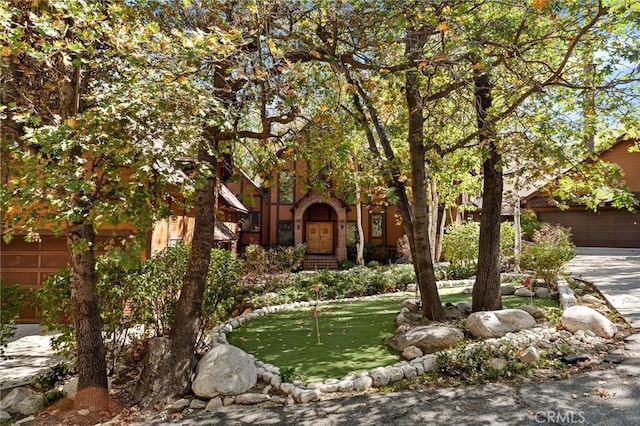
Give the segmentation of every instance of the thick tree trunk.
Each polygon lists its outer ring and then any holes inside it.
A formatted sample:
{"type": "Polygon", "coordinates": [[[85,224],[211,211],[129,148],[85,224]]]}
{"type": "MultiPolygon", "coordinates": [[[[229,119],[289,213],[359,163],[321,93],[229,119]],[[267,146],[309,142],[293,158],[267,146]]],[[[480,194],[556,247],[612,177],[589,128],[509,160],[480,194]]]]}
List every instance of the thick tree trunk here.
{"type": "Polygon", "coordinates": [[[480,234],[478,260],[478,267],[473,292],[472,311],[502,310],[502,305],[500,289],[500,231],[503,185],[502,158],[495,144],[495,140],[486,123],[487,112],[492,102],[491,87],[488,75],[484,72],[475,72],[474,81],[478,127],[481,131],[480,144],[485,146],[486,158],[483,163],[483,199],[480,223],[480,234]]]}
{"type": "MultiPolygon", "coordinates": [[[[412,256],[421,297],[423,315],[428,319],[437,320],[444,318],[444,310],[439,297],[436,281],[430,242],[429,225],[429,217],[426,182],[425,150],[423,138],[423,128],[424,122],[421,97],[419,90],[419,75],[417,70],[407,70],[405,80],[406,99],[409,116],[408,139],[410,150],[412,201],[413,237],[412,256]]],[[[420,31],[409,31],[406,44],[406,52],[408,59],[415,60],[419,54],[424,43],[424,37],[420,31]]]]}
{"type": "MultiPolygon", "coordinates": [[[[155,340],[150,343],[145,361],[142,384],[137,390],[137,397],[145,405],[189,393],[191,389],[190,375],[195,364],[194,350],[200,325],[203,298],[210,261],[211,253],[214,244],[215,212],[217,207],[218,177],[209,177],[201,188],[196,190],[194,208],[195,222],[191,249],[183,284],[174,319],[169,336],[155,340]]],[[[207,157],[202,152],[200,157],[207,157]]]]}
{"type": "Polygon", "coordinates": [[[107,368],[105,358],[105,350],[102,335],[102,327],[96,287],[96,263],[94,247],[95,235],[92,224],[77,222],[69,225],[67,240],[70,256],[71,278],[71,304],[74,321],[76,337],[76,364],[78,372],[78,391],[75,401],[76,408],[86,408],[96,411],[106,409],[108,401],[107,378],[107,368]]]}
{"type": "Polygon", "coordinates": [[[360,185],[356,182],[356,190],[358,198],[356,205],[356,223],[358,236],[356,257],[356,265],[364,265],[364,235],[362,219],[362,204],[360,196],[360,185]]]}

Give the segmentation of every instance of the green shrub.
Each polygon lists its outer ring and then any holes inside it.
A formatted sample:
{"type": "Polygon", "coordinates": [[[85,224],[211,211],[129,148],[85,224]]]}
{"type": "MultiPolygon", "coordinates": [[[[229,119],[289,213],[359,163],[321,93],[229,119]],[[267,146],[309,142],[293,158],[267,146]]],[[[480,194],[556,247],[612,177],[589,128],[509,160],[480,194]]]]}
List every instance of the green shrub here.
{"type": "Polygon", "coordinates": [[[556,284],[559,275],[565,263],[569,261],[575,254],[575,247],[572,243],[570,229],[549,224],[543,224],[539,230],[534,232],[533,237],[533,242],[527,243],[523,246],[519,261],[522,268],[533,270],[536,277],[543,279],[547,284],[556,284]]]}
{"type": "Polygon", "coordinates": [[[296,271],[300,270],[306,253],[306,244],[301,244],[294,247],[280,247],[267,249],[258,245],[250,245],[245,249],[244,258],[244,265],[246,274],[250,276],[261,276],[296,271]]]}
{"type": "MultiPolygon", "coordinates": [[[[101,315],[103,323],[108,362],[112,372],[118,360],[124,357],[125,345],[130,338],[131,329],[136,325],[143,325],[148,336],[159,336],[168,334],[173,321],[189,255],[189,248],[182,244],[169,247],[143,262],[134,253],[114,252],[97,260],[97,290],[101,315]]],[[[225,250],[213,249],[211,255],[211,260],[204,297],[198,343],[202,340],[205,330],[226,319],[235,305],[241,288],[240,281],[243,268],[242,263],[225,250]]],[[[58,273],[50,275],[37,295],[42,325],[61,333],[51,341],[54,349],[62,355],[69,357],[74,353],[75,333],[69,311],[70,291],[69,269],[65,268],[58,273]]]]}
{"type": "Polygon", "coordinates": [[[478,222],[469,221],[462,224],[455,223],[451,223],[446,229],[442,244],[444,257],[449,262],[454,265],[467,265],[476,261],[478,254],[479,233],[480,229],[478,222]]]}
{"type": "Polygon", "coordinates": [[[25,292],[20,289],[19,285],[15,284],[6,284],[0,280],[0,358],[4,356],[4,351],[9,339],[15,334],[16,326],[15,321],[19,315],[20,309],[25,297],[25,292]]]}
{"type": "MultiPolygon", "coordinates": [[[[366,242],[364,246],[363,251],[363,259],[365,264],[373,260],[375,260],[376,256],[376,245],[370,242],[366,242]]],[[[354,242],[347,245],[347,259],[348,259],[355,263],[357,259],[357,246],[354,242]]]]}
{"type": "Polygon", "coordinates": [[[523,240],[531,241],[533,234],[541,228],[542,224],[537,218],[535,212],[530,210],[526,210],[521,213],[520,220],[521,232],[523,240]]]}
{"type": "MultiPolygon", "coordinates": [[[[446,228],[446,232],[443,238],[443,252],[445,259],[457,268],[474,264],[477,260],[479,248],[480,226],[478,222],[469,221],[462,224],[452,223],[446,228]]],[[[500,230],[500,252],[501,258],[507,258],[513,255],[515,232],[514,226],[512,222],[502,222],[500,230]]]]}

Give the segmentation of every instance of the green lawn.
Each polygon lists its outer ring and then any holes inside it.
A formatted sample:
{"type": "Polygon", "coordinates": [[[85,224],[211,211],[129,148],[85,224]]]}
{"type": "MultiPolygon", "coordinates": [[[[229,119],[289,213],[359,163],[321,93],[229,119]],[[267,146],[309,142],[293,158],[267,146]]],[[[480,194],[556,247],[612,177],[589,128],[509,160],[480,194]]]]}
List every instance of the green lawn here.
{"type": "MultiPolygon", "coordinates": [[[[228,335],[229,343],[255,355],[258,359],[282,368],[294,369],[306,381],[322,380],[330,377],[339,378],[351,372],[356,372],[396,363],[402,359],[400,354],[384,343],[383,339],[393,334],[396,328],[395,319],[403,300],[414,297],[412,293],[398,293],[391,295],[352,302],[320,306],[318,317],[321,345],[317,343],[316,323],[311,314],[312,307],[275,313],[254,320],[245,324],[228,335]]],[[[470,301],[470,295],[460,294],[461,288],[441,289],[442,302],[456,303],[460,301],[470,301]]],[[[502,299],[506,307],[529,303],[529,298],[508,296],[502,299]]],[[[557,301],[542,300],[532,299],[549,306],[557,306],[557,301]]]]}

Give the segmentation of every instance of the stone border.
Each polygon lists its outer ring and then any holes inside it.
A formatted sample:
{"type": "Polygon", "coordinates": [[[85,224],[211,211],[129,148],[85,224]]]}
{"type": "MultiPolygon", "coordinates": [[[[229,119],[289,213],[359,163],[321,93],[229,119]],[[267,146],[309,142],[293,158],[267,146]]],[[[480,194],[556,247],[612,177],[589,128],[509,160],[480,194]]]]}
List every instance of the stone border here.
{"type": "MultiPolygon", "coordinates": [[[[275,366],[256,359],[251,355],[254,360],[259,378],[273,389],[280,390],[297,402],[304,403],[319,400],[323,393],[359,391],[374,387],[381,387],[405,379],[410,379],[434,371],[436,367],[436,354],[426,354],[408,361],[401,361],[390,366],[384,366],[378,367],[358,373],[351,373],[340,379],[330,378],[323,381],[311,382],[306,384],[299,380],[292,383],[283,382],[279,368],[275,366]]],[[[378,295],[341,299],[305,302],[297,302],[261,308],[249,313],[228,320],[211,331],[212,344],[228,344],[227,334],[247,322],[260,317],[277,312],[336,303],[342,303],[389,296],[395,293],[388,293],[378,295]]],[[[442,280],[437,282],[438,288],[459,287],[473,284],[475,280],[442,280]]],[[[501,274],[501,280],[529,277],[529,274],[501,274]]],[[[409,284],[406,292],[414,292],[409,284]]]]}

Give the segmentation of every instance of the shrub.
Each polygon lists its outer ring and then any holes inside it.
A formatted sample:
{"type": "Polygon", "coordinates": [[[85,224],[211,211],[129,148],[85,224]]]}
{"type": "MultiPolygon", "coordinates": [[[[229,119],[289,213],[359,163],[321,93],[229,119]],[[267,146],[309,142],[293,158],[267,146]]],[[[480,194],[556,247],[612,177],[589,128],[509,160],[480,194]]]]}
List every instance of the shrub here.
{"type": "Polygon", "coordinates": [[[575,247],[571,240],[571,234],[569,229],[564,227],[547,224],[543,224],[539,230],[534,232],[533,237],[533,242],[524,244],[520,257],[520,264],[523,268],[533,270],[536,276],[543,279],[547,284],[556,284],[559,273],[560,274],[565,263],[569,261],[575,254],[575,247]]]}
{"type": "Polygon", "coordinates": [[[275,274],[300,270],[306,253],[306,244],[301,244],[294,247],[280,247],[267,249],[258,245],[250,245],[245,249],[244,258],[245,271],[248,276],[261,276],[269,274],[275,274]]]}
{"type": "MultiPolygon", "coordinates": [[[[364,246],[363,251],[363,257],[365,264],[375,259],[376,255],[376,245],[370,242],[366,242],[364,246]]],[[[347,245],[347,258],[355,263],[357,259],[357,246],[354,242],[347,245]]]]}
{"type": "MultiPolygon", "coordinates": [[[[461,225],[456,223],[452,223],[446,228],[446,232],[443,239],[443,252],[445,257],[455,268],[466,267],[475,264],[478,255],[479,247],[480,225],[478,222],[468,221],[461,225]]],[[[515,232],[514,226],[512,222],[502,222],[500,230],[500,255],[502,259],[507,258],[513,255],[515,232]]],[[[472,272],[469,276],[473,275],[476,272],[472,272]]]]}
{"type": "Polygon", "coordinates": [[[530,210],[526,210],[521,213],[520,219],[522,239],[526,240],[531,241],[533,234],[541,228],[542,224],[537,218],[535,212],[530,210]]]}
{"type": "Polygon", "coordinates": [[[25,296],[25,294],[17,284],[6,284],[0,280],[0,358],[4,356],[4,350],[10,338],[15,334],[16,327],[15,322],[19,314],[21,305],[25,296]]]}
{"type": "MultiPolygon", "coordinates": [[[[173,247],[169,247],[143,262],[133,253],[115,252],[99,258],[97,264],[97,290],[101,315],[104,327],[108,361],[113,372],[117,360],[124,358],[125,346],[131,339],[131,331],[135,325],[143,325],[146,335],[159,336],[167,334],[173,321],[189,255],[189,248],[181,243],[173,247]]],[[[201,325],[198,342],[200,343],[205,330],[218,322],[225,320],[235,305],[239,293],[242,263],[227,251],[214,249],[211,254],[211,260],[204,297],[201,325]]],[[[74,353],[75,333],[68,310],[70,298],[70,279],[68,267],[55,274],[50,275],[37,295],[42,325],[62,333],[52,340],[52,345],[59,354],[69,357],[74,353]]]]}

